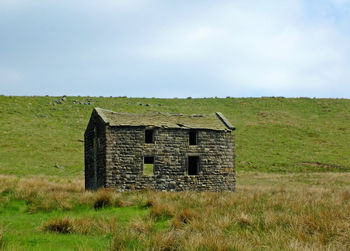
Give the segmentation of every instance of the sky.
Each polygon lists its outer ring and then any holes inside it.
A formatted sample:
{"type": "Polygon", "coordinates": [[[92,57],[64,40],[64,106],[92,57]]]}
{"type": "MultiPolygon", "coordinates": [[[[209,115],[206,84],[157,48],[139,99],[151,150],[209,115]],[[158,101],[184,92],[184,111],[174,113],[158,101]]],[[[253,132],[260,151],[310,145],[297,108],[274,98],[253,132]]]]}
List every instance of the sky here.
{"type": "Polygon", "coordinates": [[[254,97],[267,96],[337,98],[350,98],[350,0],[232,0],[228,1],[188,0],[169,1],[157,0],[0,0],[0,95],[49,95],[155,97],[167,98],[178,97],[254,97]]]}

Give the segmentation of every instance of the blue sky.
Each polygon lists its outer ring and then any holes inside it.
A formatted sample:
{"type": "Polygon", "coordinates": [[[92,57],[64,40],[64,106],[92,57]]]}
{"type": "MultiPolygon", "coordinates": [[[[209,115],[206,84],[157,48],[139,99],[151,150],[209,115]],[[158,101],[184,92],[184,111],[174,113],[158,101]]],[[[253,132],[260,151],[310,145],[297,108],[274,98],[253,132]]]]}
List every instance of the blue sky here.
{"type": "Polygon", "coordinates": [[[129,0],[53,0],[49,1],[35,0],[0,0],[0,94],[11,95],[73,95],[151,97],[209,97],[218,96],[249,97],[253,96],[318,97],[350,98],[350,0],[243,0],[217,1],[195,0],[191,1],[129,0]]]}

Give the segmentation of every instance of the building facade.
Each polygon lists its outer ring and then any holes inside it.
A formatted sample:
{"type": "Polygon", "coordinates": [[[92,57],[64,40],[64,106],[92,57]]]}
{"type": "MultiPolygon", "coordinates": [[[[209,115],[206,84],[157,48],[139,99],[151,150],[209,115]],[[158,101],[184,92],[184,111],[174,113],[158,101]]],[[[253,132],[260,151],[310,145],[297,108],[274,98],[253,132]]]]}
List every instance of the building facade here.
{"type": "Polygon", "coordinates": [[[118,190],[151,189],[165,191],[195,190],[199,191],[206,190],[210,191],[235,190],[235,150],[233,134],[234,128],[221,113],[206,115],[189,115],[160,113],[148,114],[117,113],[95,107],[93,111],[85,133],[85,188],[94,190],[102,187],[109,188],[114,188],[118,190]]]}

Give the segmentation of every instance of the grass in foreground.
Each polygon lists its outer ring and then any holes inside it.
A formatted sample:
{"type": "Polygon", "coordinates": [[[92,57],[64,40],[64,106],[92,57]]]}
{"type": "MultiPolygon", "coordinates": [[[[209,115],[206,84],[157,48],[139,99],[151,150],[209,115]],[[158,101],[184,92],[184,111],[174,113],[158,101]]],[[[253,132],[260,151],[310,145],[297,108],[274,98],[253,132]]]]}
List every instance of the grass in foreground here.
{"type": "Polygon", "coordinates": [[[235,193],[187,192],[164,192],[138,191],[120,193],[105,189],[95,192],[84,191],[81,182],[50,181],[46,178],[20,178],[5,175],[0,177],[0,223],[3,233],[2,240],[4,250],[49,250],[53,248],[64,250],[70,249],[85,250],[117,250],[121,249],[186,250],[254,250],[258,249],[289,250],[350,250],[350,173],[275,174],[253,173],[249,172],[239,175],[240,182],[235,193]]]}

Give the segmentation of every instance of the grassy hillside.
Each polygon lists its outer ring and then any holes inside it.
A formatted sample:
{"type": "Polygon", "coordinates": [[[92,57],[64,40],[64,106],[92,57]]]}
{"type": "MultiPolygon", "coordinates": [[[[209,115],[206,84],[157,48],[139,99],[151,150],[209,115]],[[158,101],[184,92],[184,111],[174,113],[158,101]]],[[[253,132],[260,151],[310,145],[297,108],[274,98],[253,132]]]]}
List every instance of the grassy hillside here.
{"type": "Polygon", "coordinates": [[[346,173],[350,168],[350,100],[318,99],[253,98],[239,99],[159,99],[64,97],[12,97],[0,96],[0,250],[206,250],[350,250],[350,173],[346,173]],[[93,107],[99,107],[116,111],[144,113],[159,111],[181,113],[209,113],[220,111],[236,126],[237,170],[237,191],[233,193],[188,192],[166,193],[145,191],[119,192],[103,189],[96,192],[84,191],[83,180],[83,134],[93,107]]]}
{"type": "Polygon", "coordinates": [[[256,170],[266,172],[333,171],[350,171],[350,100],[336,99],[315,99],[301,98],[297,99],[275,98],[255,98],[161,99],[86,97],[16,97],[0,96],[0,173],[4,174],[25,175],[36,174],[55,175],[69,178],[82,177],[83,171],[83,134],[93,107],[99,107],[116,111],[143,113],[147,113],[156,111],[178,113],[209,113],[220,111],[236,126],[237,170],[256,170]]]}

